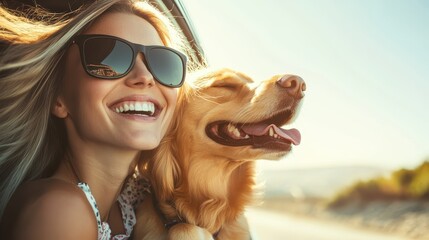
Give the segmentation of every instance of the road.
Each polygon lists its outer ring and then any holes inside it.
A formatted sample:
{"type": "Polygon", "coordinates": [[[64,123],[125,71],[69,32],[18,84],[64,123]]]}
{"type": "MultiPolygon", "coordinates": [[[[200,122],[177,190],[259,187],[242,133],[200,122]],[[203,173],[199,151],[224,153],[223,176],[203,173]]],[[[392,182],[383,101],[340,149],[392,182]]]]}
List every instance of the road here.
{"type": "Polygon", "coordinates": [[[247,210],[246,213],[252,233],[253,240],[411,240],[406,238],[388,235],[341,225],[336,225],[335,223],[327,222],[289,215],[276,213],[275,212],[252,208],[247,210]]]}

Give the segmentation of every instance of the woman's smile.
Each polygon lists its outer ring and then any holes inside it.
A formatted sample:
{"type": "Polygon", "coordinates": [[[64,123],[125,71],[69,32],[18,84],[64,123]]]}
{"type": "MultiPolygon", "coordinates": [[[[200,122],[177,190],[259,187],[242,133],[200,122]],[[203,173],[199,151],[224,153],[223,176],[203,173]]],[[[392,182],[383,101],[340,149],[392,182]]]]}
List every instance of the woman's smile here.
{"type": "Polygon", "coordinates": [[[136,120],[141,120],[145,121],[150,120],[156,120],[161,113],[164,108],[157,100],[149,96],[145,95],[134,95],[132,96],[128,96],[120,99],[109,106],[110,109],[122,117],[129,119],[136,120]]]}

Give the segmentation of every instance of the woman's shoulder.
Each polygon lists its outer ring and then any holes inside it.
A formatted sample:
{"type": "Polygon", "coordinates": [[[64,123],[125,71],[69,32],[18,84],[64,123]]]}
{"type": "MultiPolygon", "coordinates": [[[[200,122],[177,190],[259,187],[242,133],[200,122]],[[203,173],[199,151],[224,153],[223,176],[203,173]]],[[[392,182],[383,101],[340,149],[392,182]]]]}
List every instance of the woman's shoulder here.
{"type": "Polygon", "coordinates": [[[52,178],[46,178],[27,182],[20,186],[15,193],[11,200],[21,207],[44,207],[46,211],[52,207],[57,211],[64,209],[65,211],[71,208],[84,206],[88,205],[85,196],[77,185],[63,180],[52,178]],[[65,208],[58,208],[63,207],[65,208]]]}
{"type": "Polygon", "coordinates": [[[42,179],[28,182],[19,187],[10,201],[2,220],[8,226],[7,230],[16,235],[16,239],[53,239],[59,236],[63,239],[95,239],[97,236],[97,225],[93,211],[84,194],[76,185],[62,180],[50,178],[52,179],[42,179]]]}

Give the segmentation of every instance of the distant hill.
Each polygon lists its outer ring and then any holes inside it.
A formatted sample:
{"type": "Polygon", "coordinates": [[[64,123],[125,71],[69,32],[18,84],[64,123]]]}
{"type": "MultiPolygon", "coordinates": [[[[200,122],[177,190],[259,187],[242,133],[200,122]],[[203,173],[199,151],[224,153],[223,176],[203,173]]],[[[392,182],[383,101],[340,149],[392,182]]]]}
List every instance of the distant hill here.
{"type": "Polygon", "coordinates": [[[377,201],[407,200],[428,201],[429,199],[429,160],[426,160],[419,166],[414,169],[406,169],[404,168],[394,171],[388,175],[376,177],[362,181],[355,182],[354,184],[340,191],[330,200],[329,205],[331,207],[339,207],[350,204],[355,202],[360,203],[365,203],[377,201]]]}
{"type": "Polygon", "coordinates": [[[331,196],[343,188],[350,185],[356,181],[372,178],[387,173],[387,170],[373,167],[352,166],[346,167],[343,166],[339,167],[307,168],[289,170],[291,169],[283,170],[278,169],[274,170],[261,170],[257,178],[258,182],[264,182],[265,184],[263,188],[266,198],[273,197],[282,197],[303,198],[307,197],[314,198],[326,198],[331,196]]]}

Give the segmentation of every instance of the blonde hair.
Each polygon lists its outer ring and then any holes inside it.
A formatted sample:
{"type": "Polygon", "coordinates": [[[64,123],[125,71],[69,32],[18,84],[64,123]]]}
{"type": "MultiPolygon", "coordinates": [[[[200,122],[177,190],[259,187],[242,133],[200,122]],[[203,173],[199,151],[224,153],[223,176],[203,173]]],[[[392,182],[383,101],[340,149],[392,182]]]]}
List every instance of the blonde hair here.
{"type": "Polygon", "coordinates": [[[130,0],[100,0],[84,6],[66,16],[60,16],[39,10],[32,10],[32,20],[21,13],[13,12],[0,8],[0,41],[5,42],[8,46],[0,55],[0,219],[7,204],[13,193],[22,182],[48,176],[53,173],[65,151],[67,146],[65,131],[62,121],[51,114],[51,108],[60,86],[65,52],[75,36],[82,32],[95,20],[104,13],[113,12],[127,12],[135,14],[147,20],[156,28],[164,44],[187,53],[189,59],[188,70],[198,68],[204,65],[197,61],[196,53],[191,50],[182,36],[162,13],[148,3],[130,0]]]}

